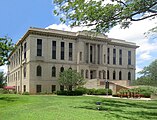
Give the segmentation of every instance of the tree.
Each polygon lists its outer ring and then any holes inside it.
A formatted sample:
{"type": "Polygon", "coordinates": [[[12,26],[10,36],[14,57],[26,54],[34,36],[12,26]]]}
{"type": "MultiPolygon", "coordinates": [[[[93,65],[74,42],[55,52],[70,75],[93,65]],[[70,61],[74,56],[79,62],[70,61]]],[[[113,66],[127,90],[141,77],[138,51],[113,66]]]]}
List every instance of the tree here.
{"type": "Polygon", "coordinates": [[[3,87],[6,83],[6,77],[3,72],[0,72],[0,88],[4,88],[3,87]]]}
{"type": "Polygon", "coordinates": [[[5,38],[0,38],[0,66],[1,66],[8,63],[8,56],[10,52],[14,49],[14,44],[12,43],[12,39],[11,39],[7,37],[3,37],[5,38]]]}
{"type": "Polygon", "coordinates": [[[59,77],[59,82],[62,86],[63,84],[67,90],[70,90],[70,87],[76,88],[78,86],[84,85],[85,83],[85,81],[83,77],[77,72],[73,70],[69,69],[67,70],[66,70],[62,72],[61,73],[59,77]]]}
{"type": "Polygon", "coordinates": [[[75,26],[92,26],[94,27],[94,31],[102,33],[107,32],[112,28],[117,25],[120,24],[122,28],[130,27],[129,26],[132,21],[139,21],[150,18],[151,19],[155,18],[157,15],[157,0],[110,0],[110,2],[106,2],[105,0],[54,0],[54,4],[56,9],[54,10],[54,14],[61,17],[60,18],[61,22],[70,24],[72,27],[75,26]]]}
{"type": "Polygon", "coordinates": [[[155,60],[148,66],[144,67],[142,71],[139,72],[140,75],[141,73],[141,77],[137,78],[138,79],[134,81],[133,84],[136,85],[146,85],[157,86],[157,59],[155,60]]]}

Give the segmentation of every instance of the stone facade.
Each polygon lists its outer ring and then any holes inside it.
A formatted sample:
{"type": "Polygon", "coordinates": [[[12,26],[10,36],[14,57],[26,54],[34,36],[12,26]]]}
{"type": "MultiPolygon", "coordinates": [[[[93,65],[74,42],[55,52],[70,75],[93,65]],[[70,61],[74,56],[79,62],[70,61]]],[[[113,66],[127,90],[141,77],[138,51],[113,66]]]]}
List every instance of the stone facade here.
{"type": "Polygon", "coordinates": [[[87,81],[86,87],[90,88],[94,87],[97,88],[96,84],[90,81],[95,80],[98,82],[102,81],[127,80],[131,81],[131,80],[135,79],[135,68],[136,62],[135,58],[136,54],[136,44],[122,40],[115,39],[109,38],[102,34],[94,33],[85,31],[79,32],[70,32],[51,29],[30,28],[26,33],[17,43],[17,48],[10,54],[9,58],[10,64],[8,67],[8,74],[7,85],[16,87],[17,92],[28,92],[32,93],[43,92],[47,92],[49,93],[55,90],[63,89],[63,86],[58,85],[57,79],[60,73],[63,69],[65,70],[70,68],[76,70],[82,74],[87,81]]]}

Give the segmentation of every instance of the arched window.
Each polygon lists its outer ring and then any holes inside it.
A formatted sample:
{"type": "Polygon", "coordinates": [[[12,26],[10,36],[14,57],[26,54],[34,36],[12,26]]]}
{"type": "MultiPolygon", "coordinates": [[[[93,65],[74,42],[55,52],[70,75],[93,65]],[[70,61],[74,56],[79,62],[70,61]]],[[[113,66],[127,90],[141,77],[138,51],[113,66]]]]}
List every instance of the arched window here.
{"type": "Polygon", "coordinates": [[[131,72],[128,72],[128,80],[131,80],[131,72]]]}
{"type": "Polygon", "coordinates": [[[82,68],[81,72],[81,76],[84,77],[84,70],[82,68]]]}
{"type": "Polygon", "coordinates": [[[72,70],[71,66],[69,69],[72,70]]]}
{"type": "Polygon", "coordinates": [[[54,65],[52,68],[52,77],[56,77],[56,67],[54,65]]]}
{"type": "Polygon", "coordinates": [[[106,77],[106,73],[103,69],[103,79],[107,78],[106,77]]]}
{"type": "Polygon", "coordinates": [[[61,67],[60,70],[60,72],[63,72],[64,71],[64,67],[61,67]]]}
{"type": "Polygon", "coordinates": [[[113,71],[113,80],[117,79],[116,78],[116,73],[117,72],[113,71]]]}
{"type": "Polygon", "coordinates": [[[122,72],[120,70],[119,75],[119,80],[122,80],[122,72]]]}
{"type": "Polygon", "coordinates": [[[99,71],[99,79],[101,79],[101,71],[99,71]]]}
{"type": "Polygon", "coordinates": [[[109,70],[107,70],[107,79],[111,79],[109,78],[110,74],[109,76],[109,70]]]}
{"type": "Polygon", "coordinates": [[[86,70],[86,78],[88,78],[88,70],[86,70]]]}
{"type": "Polygon", "coordinates": [[[38,65],[37,68],[36,72],[37,70],[37,76],[42,76],[42,69],[40,65],[38,65]]]}

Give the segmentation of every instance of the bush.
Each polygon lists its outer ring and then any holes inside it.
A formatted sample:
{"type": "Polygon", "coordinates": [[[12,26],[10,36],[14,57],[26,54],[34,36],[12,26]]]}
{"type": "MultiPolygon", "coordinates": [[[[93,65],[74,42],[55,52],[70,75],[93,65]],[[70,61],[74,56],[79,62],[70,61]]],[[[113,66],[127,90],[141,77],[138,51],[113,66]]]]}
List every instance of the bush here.
{"type": "Polygon", "coordinates": [[[112,90],[110,89],[106,90],[108,89],[87,89],[87,94],[90,95],[107,95],[107,91],[108,93],[108,95],[112,95],[112,90]]]}
{"type": "Polygon", "coordinates": [[[2,88],[0,88],[0,94],[9,94],[11,92],[2,88]]]}
{"type": "Polygon", "coordinates": [[[83,87],[77,87],[79,88],[75,89],[75,91],[79,91],[83,93],[83,94],[87,94],[87,88],[83,87]]]}
{"type": "Polygon", "coordinates": [[[29,95],[29,92],[23,92],[22,95],[29,95]]]}
{"type": "Polygon", "coordinates": [[[83,95],[83,92],[80,90],[76,90],[74,91],[57,91],[56,93],[57,95],[61,95],[74,96],[83,95]]]}

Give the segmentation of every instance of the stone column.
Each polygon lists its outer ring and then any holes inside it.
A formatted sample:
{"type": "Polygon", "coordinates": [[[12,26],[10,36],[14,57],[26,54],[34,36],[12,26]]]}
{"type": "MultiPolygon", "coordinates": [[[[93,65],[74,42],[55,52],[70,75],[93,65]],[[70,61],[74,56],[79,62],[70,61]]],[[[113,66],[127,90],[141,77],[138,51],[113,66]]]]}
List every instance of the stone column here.
{"type": "Polygon", "coordinates": [[[98,54],[97,55],[98,51],[97,44],[95,46],[95,64],[97,64],[98,54]]]}

